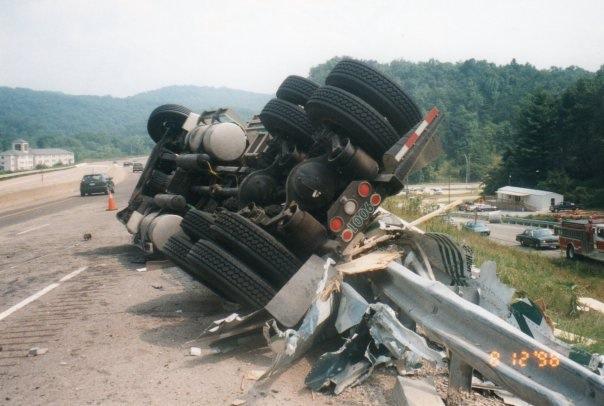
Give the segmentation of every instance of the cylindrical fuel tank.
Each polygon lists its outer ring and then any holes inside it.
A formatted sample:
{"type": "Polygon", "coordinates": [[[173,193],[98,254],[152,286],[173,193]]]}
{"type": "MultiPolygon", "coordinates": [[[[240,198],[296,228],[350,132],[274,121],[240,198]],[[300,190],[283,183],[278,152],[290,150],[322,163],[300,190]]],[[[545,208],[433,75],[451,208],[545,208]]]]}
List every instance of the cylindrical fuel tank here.
{"type": "Polygon", "coordinates": [[[247,146],[247,138],[243,129],[234,123],[215,123],[217,124],[202,125],[195,128],[187,134],[185,142],[189,147],[192,152],[204,152],[214,159],[221,162],[230,162],[239,159],[243,154],[247,146]]]}

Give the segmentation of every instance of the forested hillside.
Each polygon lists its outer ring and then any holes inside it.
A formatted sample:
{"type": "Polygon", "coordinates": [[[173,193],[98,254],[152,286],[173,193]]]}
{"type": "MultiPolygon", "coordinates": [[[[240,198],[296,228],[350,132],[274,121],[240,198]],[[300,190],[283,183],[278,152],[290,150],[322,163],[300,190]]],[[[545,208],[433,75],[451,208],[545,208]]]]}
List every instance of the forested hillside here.
{"type": "Polygon", "coordinates": [[[564,194],[566,199],[594,207],[604,207],[604,66],[592,78],[580,79],[561,94],[541,89],[532,94],[520,105],[521,109],[514,123],[514,131],[507,147],[503,152],[501,163],[493,168],[486,179],[486,192],[492,192],[502,185],[510,183],[514,185],[543,188],[564,194]]]}
{"type": "MultiPolygon", "coordinates": [[[[434,105],[446,114],[440,132],[445,154],[436,163],[420,173],[415,180],[445,180],[451,175],[454,179],[465,179],[466,155],[470,163],[469,180],[482,180],[489,171],[498,164],[502,155],[512,144],[516,118],[523,100],[539,88],[555,95],[559,94],[579,79],[594,76],[581,68],[575,68],[539,70],[529,64],[521,65],[513,61],[509,65],[499,66],[483,61],[471,60],[458,63],[443,63],[436,61],[414,63],[400,60],[385,64],[368,62],[396,80],[418,103],[425,111],[434,105]]],[[[341,58],[335,58],[310,70],[310,77],[321,84],[330,70],[341,58]]]]}
{"type": "Polygon", "coordinates": [[[0,87],[0,150],[9,149],[11,139],[19,137],[27,139],[35,147],[60,147],[74,150],[77,159],[111,157],[128,154],[140,154],[148,152],[151,142],[146,132],[146,121],[150,112],[159,105],[169,103],[182,104],[196,111],[224,106],[233,107],[244,118],[248,118],[263,107],[270,95],[261,94],[232,89],[190,86],[171,86],[125,98],[116,98],[108,96],[74,96],[56,92],[36,91],[28,89],[0,87]]]}

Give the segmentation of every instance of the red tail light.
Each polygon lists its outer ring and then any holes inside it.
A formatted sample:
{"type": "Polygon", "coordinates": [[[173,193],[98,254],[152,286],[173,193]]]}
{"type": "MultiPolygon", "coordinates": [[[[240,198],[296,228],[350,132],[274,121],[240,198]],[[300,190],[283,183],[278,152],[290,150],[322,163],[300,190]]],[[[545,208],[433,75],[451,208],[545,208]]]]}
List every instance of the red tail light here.
{"type": "Polygon", "coordinates": [[[344,242],[348,242],[351,241],[354,235],[352,231],[350,229],[346,229],[342,232],[341,237],[344,242]]]}
{"type": "Polygon", "coordinates": [[[340,217],[335,217],[331,219],[329,223],[329,227],[332,232],[337,232],[341,230],[344,224],[343,219],[340,217]]]}
{"type": "Polygon", "coordinates": [[[373,194],[370,199],[370,202],[372,206],[379,206],[381,202],[382,199],[380,195],[376,193],[377,194],[373,194]]]}
{"type": "Polygon", "coordinates": [[[361,182],[358,186],[357,190],[358,194],[362,197],[368,197],[372,190],[371,184],[368,182],[361,182]]]}

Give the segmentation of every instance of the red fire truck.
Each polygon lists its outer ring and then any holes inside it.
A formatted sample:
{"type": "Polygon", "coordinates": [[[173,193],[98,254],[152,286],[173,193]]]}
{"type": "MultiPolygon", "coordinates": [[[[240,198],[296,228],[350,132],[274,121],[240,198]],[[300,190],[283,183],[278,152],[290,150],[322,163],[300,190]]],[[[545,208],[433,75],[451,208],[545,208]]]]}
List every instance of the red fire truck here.
{"type": "Polygon", "coordinates": [[[597,216],[588,219],[572,220],[563,220],[556,228],[556,233],[559,237],[560,250],[565,250],[568,259],[575,259],[579,256],[589,257],[595,260],[604,262],[604,217],[597,216]]]}

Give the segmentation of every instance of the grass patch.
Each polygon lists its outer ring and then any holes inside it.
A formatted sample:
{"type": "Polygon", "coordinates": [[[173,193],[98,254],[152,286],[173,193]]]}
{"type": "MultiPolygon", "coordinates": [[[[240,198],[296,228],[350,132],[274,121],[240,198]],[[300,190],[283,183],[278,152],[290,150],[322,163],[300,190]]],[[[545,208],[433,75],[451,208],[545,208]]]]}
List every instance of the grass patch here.
{"type": "MultiPolygon", "coordinates": [[[[604,302],[604,268],[602,264],[587,260],[571,261],[561,258],[548,258],[535,253],[521,251],[513,247],[507,247],[475,234],[446,224],[439,219],[433,219],[422,226],[426,231],[447,233],[460,242],[464,242],[475,250],[475,265],[480,266],[484,261],[491,260],[497,262],[497,273],[502,281],[533,300],[543,300],[546,306],[546,313],[559,329],[596,340],[596,344],[587,346],[578,344],[592,352],[604,353],[604,315],[595,311],[583,312],[574,315],[571,308],[577,297],[591,297],[604,302]]],[[[399,197],[386,199],[383,207],[405,219],[413,219],[419,217],[419,213],[412,211],[399,197]]]]}

